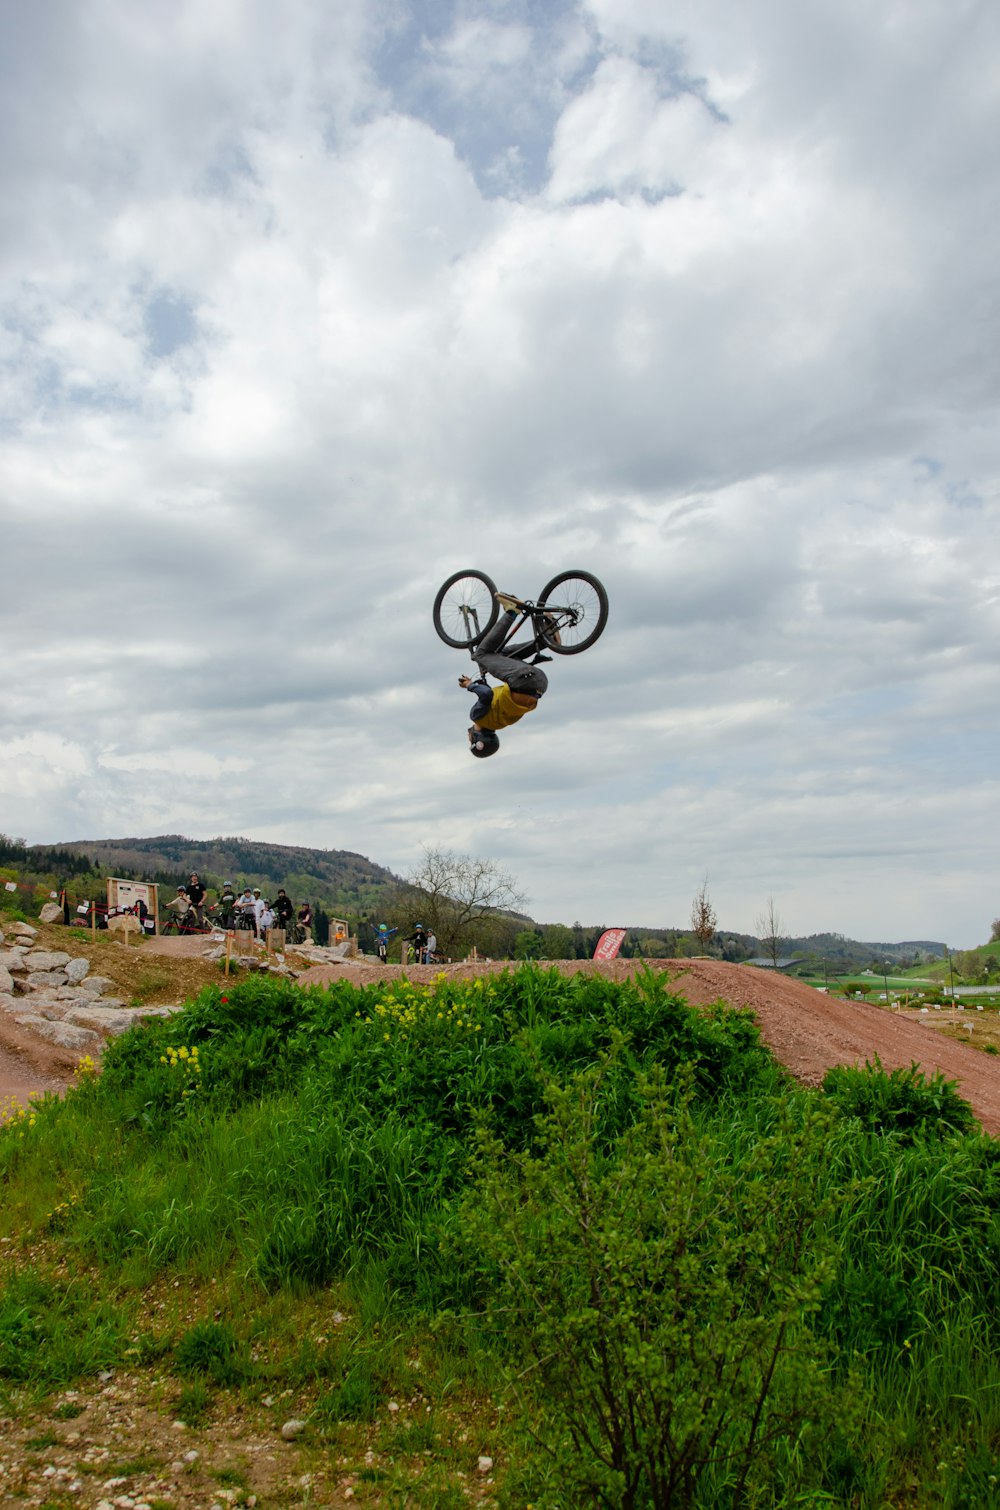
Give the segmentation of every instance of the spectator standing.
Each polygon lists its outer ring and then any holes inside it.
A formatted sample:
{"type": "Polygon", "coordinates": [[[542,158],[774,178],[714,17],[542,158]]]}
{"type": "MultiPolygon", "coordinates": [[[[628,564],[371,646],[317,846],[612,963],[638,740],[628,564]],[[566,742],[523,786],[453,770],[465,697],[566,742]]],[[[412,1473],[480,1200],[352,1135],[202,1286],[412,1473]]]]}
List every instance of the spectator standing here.
{"type": "Polygon", "coordinates": [[[255,929],[258,940],[262,939],[261,918],[266,904],[262,898],[260,888],[253,888],[253,906],[255,922],[255,929]]]}
{"type": "Polygon", "coordinates": [[[248,886],[242,892],[234,908],[238,920],[242,920],[242,927],[251,928],[256,932],[256,919],[253,893],[248,886]]]}
{"type": "Polygon", "coordinates": [[[226,881],[223,885],[219,903],[221,926],[228,931],[233,925],[234,915],[237,904],[232,882],[226,881]]]}
{"type": "Polygon", "coordinates": [[[431,964],[437,949],[437,943],[436,936],[433,931],[428,931],[427,941],[425,953],[425,963],[431,964]]]}
{"type": "Polygon", "coordinates": [[[204,922],[203,907],[206,893],[205,888],[200,881],[198,873],[194,872],[191,876],[186,890],[189,901],[194,910],[194,919],[198,927],[202,927],[204,922]]]}
{"type": "Polygon", "coordinates": [[[277,921],[277,926],[288,931],[294,915],[294,905],[283,888],[279,888],[274,904],[273,910],[277,921]]]}
{"type": "Polygon", "coordinates": [[[308,901],[303,901],[298,910],[297,919],[298,926],[303,936],[301,942],[311,942],[313,922],[312,910],[308,901]]]}
{"type": "Polygon", "coordinates": [[[276,914],[269,901],[265,899],[258,917],[258,937],[266,941],[268,931],[276,926],[276,914]]]}

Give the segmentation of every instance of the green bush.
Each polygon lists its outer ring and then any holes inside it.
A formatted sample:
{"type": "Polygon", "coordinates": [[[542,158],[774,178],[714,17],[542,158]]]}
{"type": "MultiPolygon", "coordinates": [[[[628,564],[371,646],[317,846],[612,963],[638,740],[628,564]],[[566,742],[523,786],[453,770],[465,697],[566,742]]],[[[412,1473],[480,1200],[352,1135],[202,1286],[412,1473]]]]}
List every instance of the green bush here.
{"type": "Polygon", "coordinates": [[[486,1255],[499,1280],[486,1305],[505,1349],[512,1349],[511,1378],[534,1381],[524,1403],[537,1438],[555,1461],[575,1503],[676,1510],[697,1504],[706,1484],[712,1484],[712,1501],[736,1510],[765,1488],[771,1505],[823,1478],[827,1439],[847,1409],[836,1398],[825,1349],[809,1327],[835,1270],[835,1251],[819,1198],[830,1118],[797,1106],[735,1166],[725,1137],[703,1133],[692,1112],[694,1074],[683,1074],[680,1093],[668,1093],[660,1076],[641,1083],[642,1107],[634,1124],[610,1150],[596,1131],[606,1065],[583,1072],[566,1086],[545,1075],[546,1112],[539,1120],[538,1152],[513,1154],[487,1132],[481,1135],[477,1178],[460,1216],[471,1263],[486,1255]]]}
{"type": "Polygon", "coordinates": [[[920,1136],[946,1136],[956,1132],[969,1132],[976,1126],[970,1105],[958,1095],[954,1082],[947,1081],[939,1071],[927,1078],[917,1063],[885,1072],[877,1056],[874,1063],[867,1062],[863,1071],[847,1065],[830,1068],[823,1080],[823,1089],[844,1115],[858,1119],[868,1128],[879,1133],[896,1133],[908,1141],[920,1136]]]}

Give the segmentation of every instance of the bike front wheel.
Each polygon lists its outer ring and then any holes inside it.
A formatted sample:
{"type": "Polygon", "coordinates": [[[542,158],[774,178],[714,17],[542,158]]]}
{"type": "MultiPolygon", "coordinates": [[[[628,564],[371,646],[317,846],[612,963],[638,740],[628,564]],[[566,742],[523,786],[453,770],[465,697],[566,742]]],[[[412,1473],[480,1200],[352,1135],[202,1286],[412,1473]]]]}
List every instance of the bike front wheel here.
{"type": "Polygon", "coordinates": [[[538,608],[542,615],[541,634],[546,646],[556,654],[567,655],[580,653],[593,645],[603,632],[608,619],[608,596],[603,584],[592,574],[580,570],[561,573],[547,584],[540,597],[538,608]]]}
{"type": "Polygon", "coordinates": [[[464,649],[476,644],[495,623],[499,613],[495,585],[489,577],[477,570],[465,570],[456,573],[446,581],[438,591],[433,608],[433,621],[437,634],[445,643],[454,648],[464,649]]]}

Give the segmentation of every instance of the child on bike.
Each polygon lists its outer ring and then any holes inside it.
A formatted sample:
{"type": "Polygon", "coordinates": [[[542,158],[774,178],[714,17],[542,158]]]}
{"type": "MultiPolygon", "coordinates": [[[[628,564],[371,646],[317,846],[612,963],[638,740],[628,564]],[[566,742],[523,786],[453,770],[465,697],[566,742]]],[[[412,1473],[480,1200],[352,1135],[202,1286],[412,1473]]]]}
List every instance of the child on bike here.
{"type": "Polygon", "coordinates": [[[547,676],[538,666],[537,642],[533,639],[517,645],[506,646],[503,653],[499,653],[517,615],[521,600],[500,592],[495,596],[503,611],[497,622],[470,651],[482,674],[474,681],[468,676],[459,677],[459,685],[475,694],[477,700],[471,711],[472,722],[468,731],[471,753],[478,758],[488,758],[500,748],[497,730],[509,727],[536,708],[548,685],[547,676]],[[502,684],[491,688],[486,680],[488,674],[502,684]]]}
{"type": "Polygon", "coordinates": [[[180,885],[177,889],[175,897],[166,904],[164,911],[173,912],[173,920],[179,928],[189,929],[194,925],[196,918],[186,888],[180,885]]]}
{"type": "Polygon", "coordinates": [[[386,963],[389,939],[399,930],[395,928],[390,930],[385,923],[380,923],[378,927],[375,940],[376,952],[378,957],[382,963],[386,963]]]}

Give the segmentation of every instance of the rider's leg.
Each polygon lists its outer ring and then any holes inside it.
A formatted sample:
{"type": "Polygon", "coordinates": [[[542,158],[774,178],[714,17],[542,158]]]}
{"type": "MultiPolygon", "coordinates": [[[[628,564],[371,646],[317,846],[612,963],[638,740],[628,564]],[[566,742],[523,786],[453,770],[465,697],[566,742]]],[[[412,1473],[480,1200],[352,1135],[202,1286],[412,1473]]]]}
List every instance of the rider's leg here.
{"type": "Polygon", "coordinates": [[[478,661],[481,654],[487,654],[499,651],[510,631],[517,614],[514,609],[500,614],[494,625],[471,650],[472,658],[478,661]]]}
{"type": "Polygon", "coordinates": [[[525,658],[536,650],[535,641],[529,641],[504,648],[504,653],[498,653],[517,616],[515,610],[510,610],[500,616],[497,623],[470,652],[483,675],[492,675],[495,679],[505,681],[512,690],[542,696],[548,684],[545,674],[536,667],[525,664],[525,658]]]}
{"type": "Polygon", "coordinates": [[[545,673],[537,667],[508,655],[490,654],[476,654],[476,660],[482,673],[491,675],[498,680],[506,682],[512,691],[532,694],[540,698],[547,689],[548,683],[545,673]]]}

